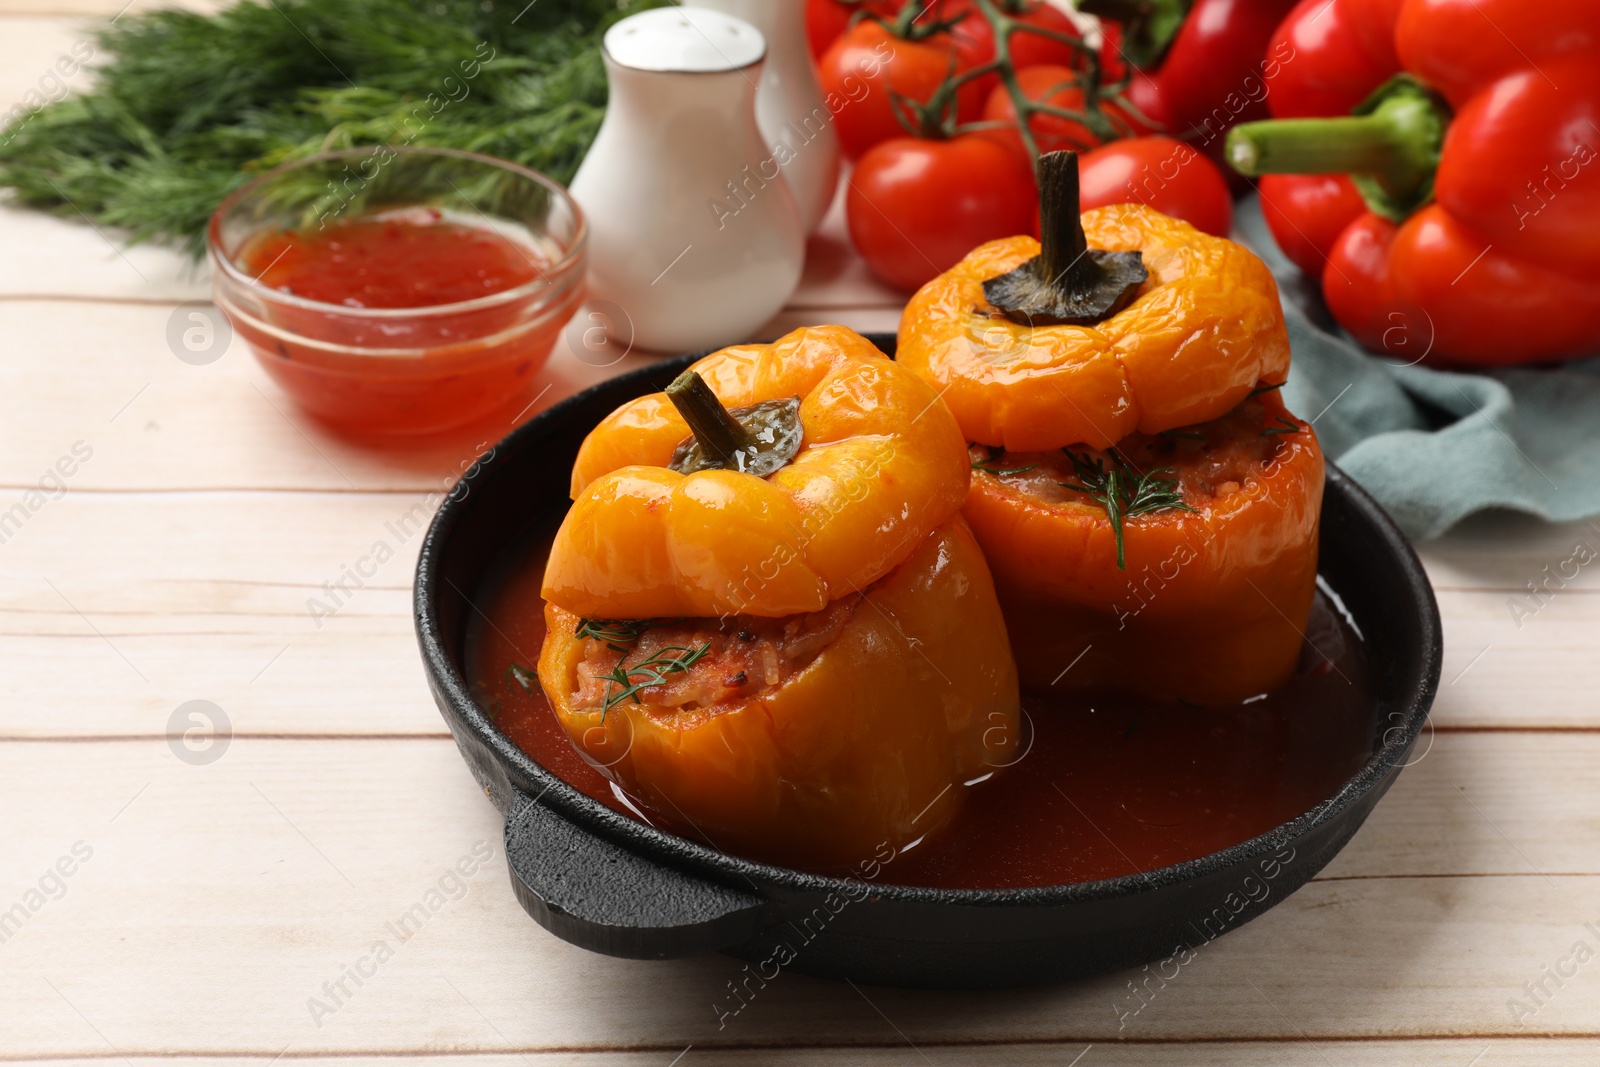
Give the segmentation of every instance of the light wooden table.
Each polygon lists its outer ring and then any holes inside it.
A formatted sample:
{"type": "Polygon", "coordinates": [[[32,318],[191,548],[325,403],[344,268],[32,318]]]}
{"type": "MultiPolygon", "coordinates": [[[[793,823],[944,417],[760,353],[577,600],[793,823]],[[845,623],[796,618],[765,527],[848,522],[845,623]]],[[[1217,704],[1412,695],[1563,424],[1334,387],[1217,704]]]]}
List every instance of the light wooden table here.
{"type": "MultiPolygon", "coordinates": [[[[401,457],[360,451],[318,431],[265,378],[239,342],[209,366],[181,363],[166,342],[176,304],[209,294],[172,254],[118,249],[91,227],[0,209],[0,514],[21,502],[27,514],[0,542],[0,917],[23,910],[0,944],[0,1062],[364,1062],[395,1056],[477,1065],[985,1064],[1570,1065],[1600,1063],[1600,904],[1599,598],[1589,569],[1519,627],[1507,601],[1582,541],[1600,547],[1600,527],[1488,518],[1424,548],[1447,628],[1444,683],[1423,753],[1331,867],[1266,916],[1211,945],[1139,1013],[1118,1023],[1130,973],[1058,988],[983,995],[861,989],[786,973],[721,1032],[712,1009],[738,965],[722,957],[644,964],[586,954],[543,932],[513,901],[500,852],[501,820],[470,778],[426,693],[408,603],[416,536],[332,618],[313,621],[306,603],[471,456],[461,446],[401,457]],[[175,709],[197,699],[224,710],[232,737],[211,739],[207,764],[178,759],[166,736],[175,709]],[[385,929],[477,847],[493,856],[408,942],[385,929]],[[383,939],[394,955],[335,1002],[325,988],[383,939]],[[77,452],[62,493],[47,473],[77,452]]],[[[780,327],[823,321],[892,329],[898,301],[869,281],[838,237],[837,220],[780,327]]],[[[0,2],[0,108],[9,107],[76,38],[79,24],[41,0],[0,2]]],[[[560,351],[541,406],[605,374],[560,351]]],[[[68,14],[122,6],[93,0],[68,14]]]]}

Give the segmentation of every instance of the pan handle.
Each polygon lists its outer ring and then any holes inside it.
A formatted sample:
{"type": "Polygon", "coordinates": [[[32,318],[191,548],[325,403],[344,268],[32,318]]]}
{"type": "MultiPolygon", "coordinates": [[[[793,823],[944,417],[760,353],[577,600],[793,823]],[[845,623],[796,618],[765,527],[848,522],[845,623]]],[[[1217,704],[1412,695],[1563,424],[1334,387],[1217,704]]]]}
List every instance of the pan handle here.
{"type": "Polygon", "coordinates": [[[505,846],[514,892],[525,910],[540,924],[564,940],[591,951],[624,958],[672,958],[732,948],[754,937],[766,922],[768,901],[653,861],[587,831],[519,790],[506,819],[505,846]]]}

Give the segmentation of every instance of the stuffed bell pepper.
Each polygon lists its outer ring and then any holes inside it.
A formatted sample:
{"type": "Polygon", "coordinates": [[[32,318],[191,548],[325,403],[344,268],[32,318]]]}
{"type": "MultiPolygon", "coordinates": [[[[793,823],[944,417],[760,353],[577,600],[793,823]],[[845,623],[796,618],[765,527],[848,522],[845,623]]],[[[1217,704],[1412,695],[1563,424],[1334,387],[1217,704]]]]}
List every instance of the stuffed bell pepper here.
{"type": "Polygon", "coordinates": [[[936,831],[951,819],[962,801],[961,783],[1007,764],[1018,741],[1018,685],[1004,625],[985,560],[960,513],[970,478],[965,441],[934,390],[843,326],[797,330],[774,344],[731,347],[700,360],[665,391],[626,404],[600,423],[581,446],[572,475],[573,504],[553,542],[544,582],[548,633],[539,662],[539,678],[572,742],[594,753],[613,780],[690,834],[742,855],[811,868],[842,867],[936,831]]]}
{"type": "Polygon", "coordinates": [[[1286,410],[1277,392],[1288,371],[1288,339],[1272,275],[1251,252],[1136,204],[1078,212],[1076,158],[1064,151],[1040,159],[1042,245],[1026,235],[985,244],[915,295],[901,323],[898,360],[942,392],[969,443],[974,480],[964,509],[994,576],[1025,689],[1123,692],[1203,704],[1242,700],[1285,682],[1296,666],[1315,589],[1323,462],[1314,432],[1286,410]]]}

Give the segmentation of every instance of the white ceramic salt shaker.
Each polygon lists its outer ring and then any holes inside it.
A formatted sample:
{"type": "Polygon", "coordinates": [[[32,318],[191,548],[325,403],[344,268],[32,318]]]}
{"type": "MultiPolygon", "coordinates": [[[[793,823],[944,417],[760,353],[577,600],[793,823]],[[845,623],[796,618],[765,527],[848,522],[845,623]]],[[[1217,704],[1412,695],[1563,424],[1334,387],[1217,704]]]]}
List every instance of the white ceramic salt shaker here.
{"type": "Polygon", "coordinates": [[[810,55],[805,29],[806,0],[681,0],[687,6],[715,9],[748,21],[760,31],[767,41],[768,53],[756,100],[758,125],[793,192],[808,233],[816,229],[832,203],[839,176],[840,148],[833,115],[825,105],[824,95],[810,55]]]}
{"type": "Polygon", "coordinates": [[[669,7],[649,10],[620,21],[604,35],[604,58],[610,85],[609,107],[596,139],[570,187],[590,222],[589,275],[592,297],[614,304],[606,330],[615,340],[652,351],[673,352],[713,348],[745,340],[782,308],[801,276],[806,235],[798,207],[757,126],[754,103],[766,48],[762,34],[747,22],[713,10],[669,7]]]}

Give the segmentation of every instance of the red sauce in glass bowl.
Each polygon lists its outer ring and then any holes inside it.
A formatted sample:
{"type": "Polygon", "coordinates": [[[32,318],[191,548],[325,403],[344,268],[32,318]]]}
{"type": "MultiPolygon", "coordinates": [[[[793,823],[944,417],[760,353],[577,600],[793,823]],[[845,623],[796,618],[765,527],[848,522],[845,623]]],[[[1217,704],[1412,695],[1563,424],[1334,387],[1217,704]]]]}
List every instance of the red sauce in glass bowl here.
{"type": "MultiPolygon", "coordinates": [[[[1368,669],[1360,635],[1325,593],[1318,592],[1299,669],[1286,685],[1237,705],[1203,708],[1179,703],[1163,704],[1113,695],[1024,697],[1025,724],[1032,740],[1015,764],[971,781],[964,808],[943,832],[899,853],[884,877],[899,884],[960,888],[1004,888],[1075,883],[1143,872],[1203,856],[1247,840],[1301,815],[1337,792],[1369,758],[1378,732],[1368,669]]],[[[540,764],[594,799],[642,821],[692,838],[698,835],[626,796],[571,744],[532,675],[545,634],[540,588],[549,541],[547,536],[512,551],[509,563],[483,596],[467,644],[467,672],[476,697],[510,739],[540,764]]]]}
{"type": "Polygon", "coordinates": [[[377,436],[431,434],[528,408],[537,375],[584,295],[587,229],[581,211],[561,187],[544,176],[503,160],[443,149],[356,149],[308,158],[272,171],[241,187],[218,208],[208,228],[216,302],[271,377],[307,412],[344,431],[377,436]]]}
{"type": "Polygon", "coordinates": [[[319,230],[266,232],[254,238],[237,259],[261,284],[284,293],[324,303],[357,308],[413,308],[465,302],[512,289],[532,281],[550,265],[545,256],[494,231],[449,220],[436,210],[421,208],[335,223],[319,230]]]}

